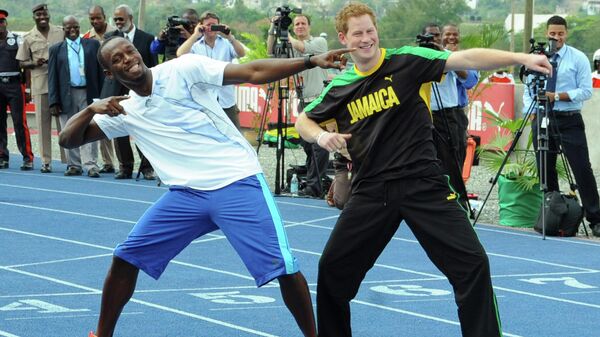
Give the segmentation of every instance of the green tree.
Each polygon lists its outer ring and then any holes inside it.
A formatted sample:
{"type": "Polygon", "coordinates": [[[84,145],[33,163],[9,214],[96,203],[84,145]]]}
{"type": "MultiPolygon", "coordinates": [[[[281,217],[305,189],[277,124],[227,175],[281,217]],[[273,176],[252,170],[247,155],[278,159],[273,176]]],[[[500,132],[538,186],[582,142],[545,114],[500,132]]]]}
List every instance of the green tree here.
{"type": "Polygon", "coordinates": [[[425,25],[432,22],[442,25],[446,23],[453,23],[458,24],[462,21],[461,16],[469,11],[469,9],[463,0],[439,0],[433,5],[429,0],[408,0],[395,3],[386,9],[384,17],[379,20],[378,29],[382,47],[395,47],[412,43],[425,25]]]}
{"type": "MultiPolygon", "coordinates": [[[[566,18],[568,25],[568,29],[567,44],[572,46],[580,50],[586,54],[590,60],[595,50],[597,50],[599,46],[597,41],[596,32],[600,31],[600,16],[576,15],[578,16],[570,16],[566,18]]],[[[537,27],[534,31],[534,36],[537,41],[546,41],[546,24],[544,23],[537,27]]]]}

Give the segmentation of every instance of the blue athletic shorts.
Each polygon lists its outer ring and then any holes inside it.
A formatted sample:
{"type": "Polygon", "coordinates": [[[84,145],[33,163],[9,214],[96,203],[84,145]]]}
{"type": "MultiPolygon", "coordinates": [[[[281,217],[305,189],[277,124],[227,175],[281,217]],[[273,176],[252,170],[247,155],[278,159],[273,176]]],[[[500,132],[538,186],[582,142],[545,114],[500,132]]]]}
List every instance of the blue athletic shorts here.
{"type": "Polygon", "coordinates": [[[273,197],[269,190],[263,175],[259,174],[242,179],[218,190],[203,191],[181,186],[174,186],[153,205],[145,213],[133,228],[125,242],[116,247],[114,255],[134,265],[155,279],[158,279],[172,259],[195,239],[207,233],[220,229],[239,255],[259,287],[280,276],[295,273],[299,270],[296,259],[292,255],[282,221],[273,197]]]}

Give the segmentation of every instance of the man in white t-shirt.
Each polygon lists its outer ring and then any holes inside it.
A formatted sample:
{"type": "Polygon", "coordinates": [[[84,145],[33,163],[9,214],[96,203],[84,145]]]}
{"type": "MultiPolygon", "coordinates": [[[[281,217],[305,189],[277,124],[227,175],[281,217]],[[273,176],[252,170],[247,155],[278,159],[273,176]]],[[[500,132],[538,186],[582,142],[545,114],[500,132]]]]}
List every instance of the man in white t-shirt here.
{"type": "Polygon", "coordinates": [[[112,265],[104,284],[101,312],[97,328],[98,337],[112,336],[118,317],[134,291],[139,268],[157,280],[170,261],[192,241],[207,233],[220,229],[240,256],[259,287],[277,278],[285,302],[305,336],[316,336],[312,305],[305,278],[300,272],[289,246],[281,218],[264,178],[255,152],[227,116],[217,101],[218,90],[225,85],[249,82],[256,84],[267,83],[316,66],[339,68],[342,55],[347,49],[302,58],[275,60],[259,60],[241,65],[214,60],[198,55],[186,55],[150,69],[145,66],[139,53],[131,43],[124,38],[116,37],[105,41],[99,50],[99,60],[109,78],[115,79],[131,90],[128,96],[111,97],[95,102],[71,118],[59,137],[61,146],[72,148],[97,140],[129,135],[133,137],[162,180],[172,187],[139,220],[126,240],[115,249],[112,265]]]}

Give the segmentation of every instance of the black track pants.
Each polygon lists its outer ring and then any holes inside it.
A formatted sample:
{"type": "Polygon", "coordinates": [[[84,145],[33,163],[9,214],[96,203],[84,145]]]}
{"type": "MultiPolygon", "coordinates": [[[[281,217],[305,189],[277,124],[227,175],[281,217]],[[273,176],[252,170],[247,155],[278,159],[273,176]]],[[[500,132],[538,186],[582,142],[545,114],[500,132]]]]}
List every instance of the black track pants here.
{"type": "MultiPolygon", "coordinates": [[[[319,263],[317,295],[317,309],[319,337],[338,337],[351,336],[349,303],[355,296],[363,279],[396,231],[401,221],[405,220],[431,260],[449,280],[454,290],[463,337],[501,337],[500,320],[492,287],[488,259],[464,211],[453,198],[446,176],[434,177],[403,179],[385,182],[363,182],[357,186],[342,213],[326,245],[319,263]]],[[[415,336],[408,331],[405,336],[415,336]]]]}

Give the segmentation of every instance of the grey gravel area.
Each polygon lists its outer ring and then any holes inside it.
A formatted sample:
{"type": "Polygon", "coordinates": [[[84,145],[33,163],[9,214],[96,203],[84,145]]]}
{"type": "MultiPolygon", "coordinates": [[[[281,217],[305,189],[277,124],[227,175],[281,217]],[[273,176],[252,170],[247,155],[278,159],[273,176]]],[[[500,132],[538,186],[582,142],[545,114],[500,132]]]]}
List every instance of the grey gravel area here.
{"type": "MultiPolygon", "coordinates": [[[[489,181],[493,178],[495,174],[489,172],[480,166],[473,166],[470,178],[467,183],[467,189],[469,193],[473,193],[479,196],[479,200],[482,202],[487,195],[491,185],[489,181]]],[[[274,186],[276,167],[276,152],[274,147],[270,147],[262,144],[258,151],[259,160],[263,168],[266,180],[267,180],[272,191],[274,191],[274,186]]],[[[496,183],[487,201],[477,222],[494,225],[499,225],[499,217],[497,187],[496,183]]],[[[285,165],[286,170],[291,165],[302,165],[305,161],[305,153],[300,147],[299,149],[285,149],[284,153],[285,165]]],[[[59,152],[58,141],[57,137],[52,137],[53,141],[53,159],[59,159],[59,152]]],[[[18,153],[13,135],[9,135],[9,149],[13,155],[18,153]]],[[[34,149],[34,152],[37,156],[37,135],[32,135],[31,141],[34,149]]],[[[580,237],[585,238],[584,229],[580,226],[580,237]]],[[[596,181],[600,183],[600,172],[596,171],[596,181]]],[[[135,168],[140,163],[135,150],[136,162],[135,168]]],[[[103,175],[102,179],[112,179],[112,176],[103,175]]],[[[594,238],[589,230],[590,234],[590,239],[596,240],[600,240],[600,238],[594,238]]],[[[524,228],[523,231],[533,232],[533,229],[524,228]]],[[[98,163],[101,164],[100,158],[98,163]]]]}

